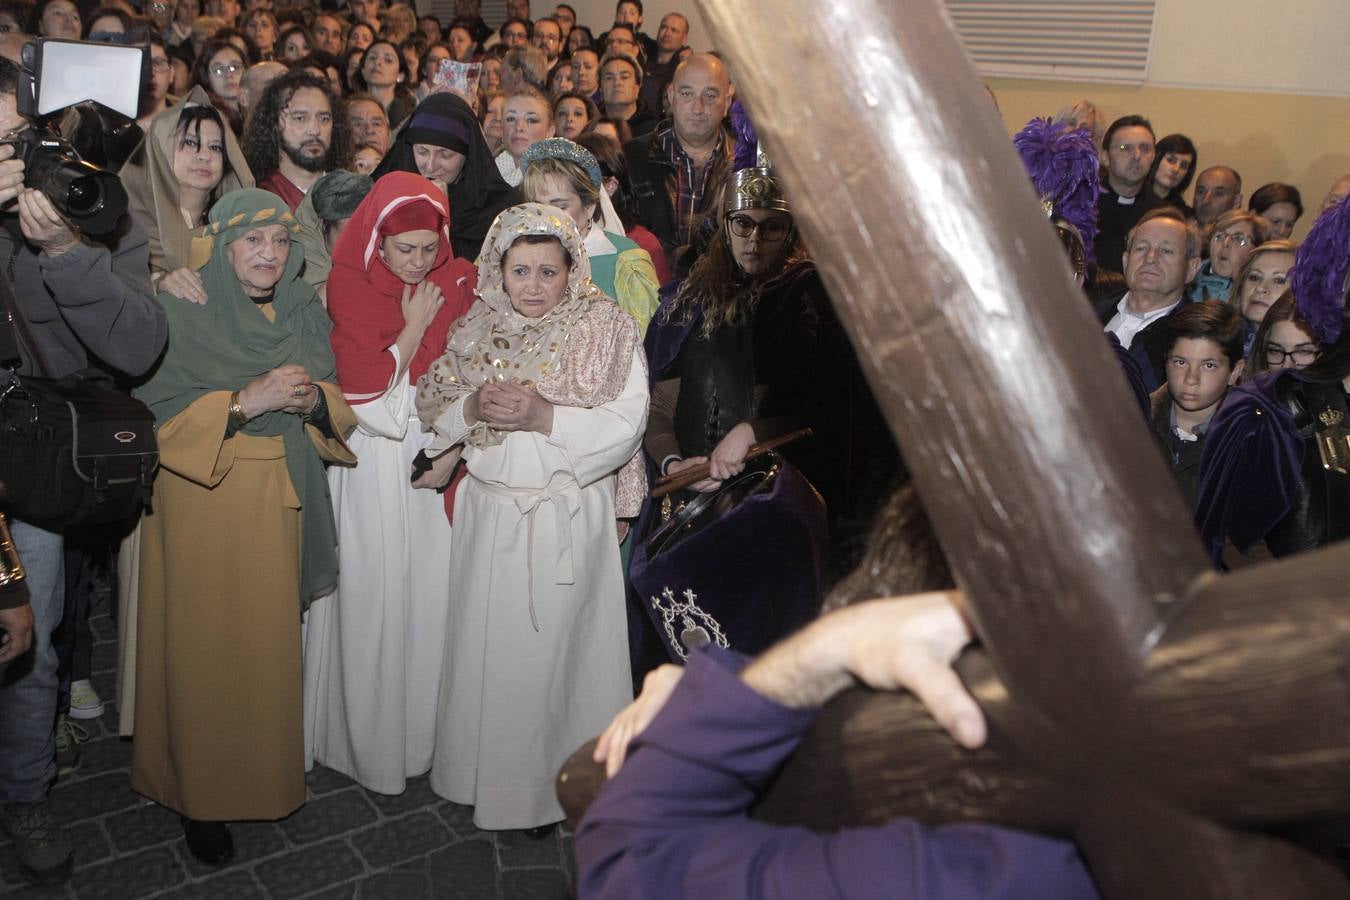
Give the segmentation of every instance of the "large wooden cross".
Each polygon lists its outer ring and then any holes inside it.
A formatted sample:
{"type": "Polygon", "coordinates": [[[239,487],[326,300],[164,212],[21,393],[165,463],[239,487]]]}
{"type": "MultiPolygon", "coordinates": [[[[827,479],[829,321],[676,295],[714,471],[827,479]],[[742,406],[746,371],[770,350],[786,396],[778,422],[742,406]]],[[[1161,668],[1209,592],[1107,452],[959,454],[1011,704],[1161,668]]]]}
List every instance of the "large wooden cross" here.
{"type": "Polygon", "coordinates": [[[1107,897],[1350,897],[1346,881],[1323,858],[1257,831],[1350,812],[1350,547],[1334,548],[1220,578],[1212,574],[1177,493],[995,112],[936,0],[833,0],[824,4],[699,0],[713,38],[732,64],[738,89],[793,199],[795,214],[909,466],[972,612],[983,647],[964,656],[959,669],[991,721],[991,744],[975,754],[955,748],[909,697],[852,691],[832,703],[755,814],[827,829],[911,816],[927,821],[981,820],[1074,835],[1107,897]]]}

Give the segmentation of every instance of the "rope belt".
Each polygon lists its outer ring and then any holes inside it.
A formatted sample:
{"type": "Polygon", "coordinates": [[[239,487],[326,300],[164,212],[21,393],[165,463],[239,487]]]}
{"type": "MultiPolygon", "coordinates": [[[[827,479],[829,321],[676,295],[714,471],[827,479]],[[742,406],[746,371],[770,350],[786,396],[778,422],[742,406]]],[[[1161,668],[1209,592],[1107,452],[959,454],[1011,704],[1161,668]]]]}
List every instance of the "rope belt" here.
{"type": "Polygon", "coordinates": [[[527,556],[528,598],[531,623],[536,632],[540,631],[533,597],[534,571],[534,543],[536,514],[547,504],[552,510],[555,524],[557,547],[553,576],[554,584],[574,584],[573,549],[571,521],[580,511],[580,488],[570,478],[564,485],[522,490],[476,480],[476,486],[488,496],[501,501],[512,503],[527,522],[527,556]]]}

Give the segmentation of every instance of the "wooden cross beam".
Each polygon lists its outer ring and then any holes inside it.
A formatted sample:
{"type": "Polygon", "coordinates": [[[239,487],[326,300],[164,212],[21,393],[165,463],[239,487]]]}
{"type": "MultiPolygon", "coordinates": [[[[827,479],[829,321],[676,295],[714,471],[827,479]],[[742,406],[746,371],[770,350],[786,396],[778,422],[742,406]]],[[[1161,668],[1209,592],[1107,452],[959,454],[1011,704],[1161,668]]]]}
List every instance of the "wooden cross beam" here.
{"type": "MultiPolygon", "coordinates": [[[[1350,548],[1335,549],[1220,579],[1211,574],[1184,509],[997,116],[936,0],[838,0],[821,4],[699,0],[714,41],[727,55],[741,96],[792,198],[795,213],[967,598],[984,649],[964,656],[960,670],[993,724],[991,746],[974,754],[956,749],[909,697],[850,691],[828,707],[756,815],[829,829],[910,815],[930,822],[976,819],[1075,835],[1108,897],[1350,897],[1340,873],[1315,855],[1247,829],[1326,816],[1350,810],[1350,689],[1344,675],[1350,636],[1345,580],[1350,548]]],[[[568,766],[569,790],[583,792],[596,776],[577,756],[568,766]]]]}

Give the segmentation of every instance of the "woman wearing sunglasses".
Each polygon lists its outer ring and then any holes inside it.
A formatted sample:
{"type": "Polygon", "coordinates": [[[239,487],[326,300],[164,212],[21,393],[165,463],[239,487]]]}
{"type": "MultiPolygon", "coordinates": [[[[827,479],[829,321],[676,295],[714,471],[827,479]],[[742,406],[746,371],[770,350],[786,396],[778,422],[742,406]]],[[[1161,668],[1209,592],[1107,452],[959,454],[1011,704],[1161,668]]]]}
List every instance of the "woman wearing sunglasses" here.
{"type": "Polygon", "coordinates": [[[797,417],[799,403],[807,398],[810,366],[800,352],[810,355],[814,341],[815,307],[829,304],[794,227],[788,204],[773,174],[768,169],[748,169],[735,173],[725,189],[722,220],[706,254],[696,263],[685,280],[666,290],[647,348],[655,380],[651,423],[647,435],[647,449],[664,476],[708,463],[710,477],[693,485],[694,491],[709,491],[743,470],[749,445],[774,435],[768,422],[797,417]],[[796,310],[783,309],[783,301],[796,282],[810,281],[810,289],[791,291],[796,310]],[[707,375],[696,380],[680,377],[700,369],[707,375]],[[706,423],[711,427],[683,428],[682,423],[706,423]],[[758,346],[762,338],[772,339],[773,348],[758,346]]]}
{"type": "Polygon", "coordinates": [[[655,631],[630,633],[636,676],[664,660],[654,637],[675,662],[703,635],[743,652],[754,652],[816,613],[826,573],[826,523],[839,524],[853,509],[850,460],[870,441],[858,412],[875,409],[812,261],[808,258],[780,183],[769,168],[750,168],[733,173],[724,187],[718,229],[685,280],[667,285],[644,342],[653,379],[650,415],[644,445],[657,476],[679,475],[706,466],[707,475],[676,494],[649,502],[636,527],[630,575],[655,631]],[[698,527],[719,535],[707,554],[687,564],[677,561],[661,529],[704,507],[728,509],[728,514],[698,527]],[[751,446],[807,427],[815,433],[781,449],[788,466],[748,459],[751,446]],[[664,586],[671,588],[678,603],[686,604],[685,588],[699,595],[699,607],[674,618],[657,614],[664,586]],[[741,512],[753,519],[767,503],[775,507],[769,521],[748,523],[741,512]],[[764,491],[742,504],[748,482],[762,480],[764,491]],[[715,620],[680,631],[685,616],[715,620]],[[784,578],[782,591],[760,588],[784,578]],[[723,603],[739,625],[717,611],[723,603]]]}

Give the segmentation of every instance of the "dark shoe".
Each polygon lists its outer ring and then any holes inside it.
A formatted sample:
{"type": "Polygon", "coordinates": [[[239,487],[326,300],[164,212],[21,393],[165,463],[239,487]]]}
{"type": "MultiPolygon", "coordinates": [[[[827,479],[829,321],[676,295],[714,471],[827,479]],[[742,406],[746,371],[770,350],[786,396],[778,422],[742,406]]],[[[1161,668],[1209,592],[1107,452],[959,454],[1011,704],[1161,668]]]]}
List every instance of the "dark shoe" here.
{"type": "Polygon", "coordinates": [[[182,820],[187,846],[194,858],[205,865],[216,867],[225,865],[234,859],[235,851],[233,840],[226,823],[222,822],[200,821],[183,817],[182,820]]]}
{"type": "Polygon", "coordinates": [[[67,835],[53,821],[48,801],[43,799],[32,803],[11,803],[0,805],[0,822],[11,837],[25,878],[35,885],[54,885],[65,881],[71,873],[73,862],[72,846],[67,835]]]}
{"type": "Polygon", "coordinates": [[[535,840],[541,840],[548,837],[553,834],[557,827],[558,822],[536,827],[535,828],[525,829],[523,833],[529,838],[535,840]]]}

